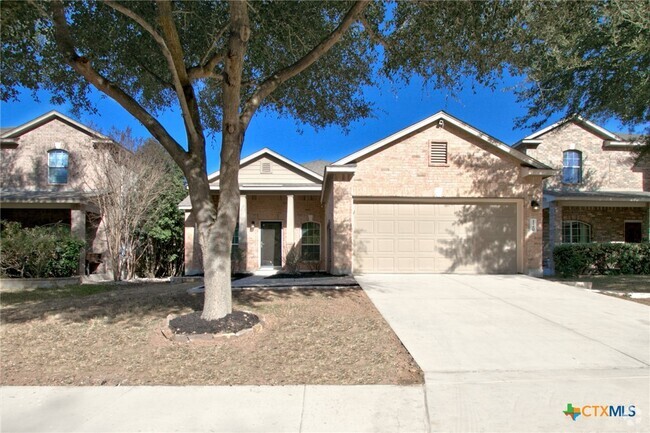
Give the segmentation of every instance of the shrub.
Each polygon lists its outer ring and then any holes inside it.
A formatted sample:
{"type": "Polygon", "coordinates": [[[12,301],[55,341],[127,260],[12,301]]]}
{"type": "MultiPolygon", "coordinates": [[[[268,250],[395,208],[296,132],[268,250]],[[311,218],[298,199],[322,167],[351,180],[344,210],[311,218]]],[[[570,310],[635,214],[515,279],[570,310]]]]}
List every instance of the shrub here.
{"type": "Polygon", "coordinates": [[[40,278],[55,277],[69,277],[78,273],[79,257],[80,252],[85,243],[71,235],[69,226],[58,224],[32,228],[22,228],[21,224],[16,222],[2,222],[2,235],[0,241],[0,269],[3,276],[40,278]]]}
{"type": "Polygon", "coordinates": [[[286,273],[295,275],[299,273],[303,260],[299,249],[294,245],[293,245],[285,255],[285,267],[286,273]]]}
{"type": "Polygon", "coordinates": [[[650,274],[650,243],[635,244],[611,243],[592,243],[588,244],[565,244],[557,246],[553,252],[556,272],[563,277],[569,277],[584,274],[606,275],[619,274],[650,274]]]}
{"type": "Polygon", "coordinates": [[[244,251],[237,245],[233,245],[231,253],[231,275],[234,275],[243,271],[244,257],[244,251]]]}

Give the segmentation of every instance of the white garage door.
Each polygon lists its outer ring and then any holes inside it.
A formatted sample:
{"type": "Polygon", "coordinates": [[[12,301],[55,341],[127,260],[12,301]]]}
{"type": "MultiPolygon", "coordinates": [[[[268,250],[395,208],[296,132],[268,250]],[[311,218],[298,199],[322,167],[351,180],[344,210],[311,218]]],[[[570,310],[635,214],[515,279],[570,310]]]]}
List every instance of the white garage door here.
{"type": "Polygon", "coordinates": [[[485,204],[415,204],[359,203],[355,205],[354,240],[354,273],[443,273],[447,272],[464,273],[517,273],[517,207],[515,203],[485,204]]]}

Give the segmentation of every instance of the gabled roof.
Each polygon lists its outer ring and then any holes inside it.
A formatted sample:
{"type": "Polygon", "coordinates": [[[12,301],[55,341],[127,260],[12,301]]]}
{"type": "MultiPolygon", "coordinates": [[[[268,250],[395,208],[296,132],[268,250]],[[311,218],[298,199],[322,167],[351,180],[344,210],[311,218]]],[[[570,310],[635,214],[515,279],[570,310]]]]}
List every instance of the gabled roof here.
{"type": "Polygon", "coordinates": [[[353,163],[367,155],[390,145],[404,137],[421,129],[437,124],[441,121],[448,123],[485,142],[488,146],[507,154],[518,160],[523,164],[530,166],[534,168],[546,169],[550,168],[539,161],[511,147],[497,139],[479,130],[451,115],[443,111],[439,111],[433,115],[421,121],[399,131],[360,150],[337,161],[332,164],[334,166],[339,166],[353,163]]]}
{"type": "Polygon", "coordinates": [[[625,141],[621,137],[578,115],[576,115],[559,121],[524,138],[515,144],[516,147],[525,140],[535,140],[547,133],[563,125],[568,122],[574,122],[579,123],[591,130],[597,133],[607,140],[618,141],[625,141]]]}
{"type": "Polygon", "coordinates": [[[54,119],[57,119],[89,135],[102,140],[109,140],[109,138],[98,132],[57,111],[53,110],[26,123],[17,127],[11,128],[3,128],[0,134],[0,139],[4,140],[16,138],[54,119]]]}
{"type": "MultiPolygon", "coordinates": [[[[275,152],[268,148],[264,148],[240,160],[240,168],[262,156],[267,155],[288,165],[300,172],[321,182],[323,179],[322,175],[315,172],[275,152]]],[[[211,184],[218,178],[220,171],[217,171],[208,175],[208,180],[211,184]]]]}

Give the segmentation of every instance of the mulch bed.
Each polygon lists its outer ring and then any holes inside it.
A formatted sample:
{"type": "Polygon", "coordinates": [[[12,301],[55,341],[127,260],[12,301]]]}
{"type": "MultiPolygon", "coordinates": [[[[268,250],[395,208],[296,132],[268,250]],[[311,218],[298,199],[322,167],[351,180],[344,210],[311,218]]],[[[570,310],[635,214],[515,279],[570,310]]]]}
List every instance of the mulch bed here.
{"type": "Polygon", "coordinates": [[[260,322],[259,317],[254,314],[242,311],[233,311],[232,313],[220,319],[214,320],[205,320],[201,318],[201,312],[196,312],[180,316],[170,320],[168,325],[175,334],[234,334],[246,329],[252,328],[255,325],[260,322]]]}
{"type": "Polygon", "coordinates": [[[312,278],[322,278],[333,277],[333,275],[329,273],[325,272],[301,272],[296,274],[284,273],[280,273],[269,276],[264,279],[291,279],[312,278]]]}

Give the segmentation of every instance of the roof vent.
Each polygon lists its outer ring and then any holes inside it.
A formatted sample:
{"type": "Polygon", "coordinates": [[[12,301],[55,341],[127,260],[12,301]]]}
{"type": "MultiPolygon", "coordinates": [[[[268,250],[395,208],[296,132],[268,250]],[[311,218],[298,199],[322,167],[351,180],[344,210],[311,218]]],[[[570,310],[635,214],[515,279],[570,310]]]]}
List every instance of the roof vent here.
{"type": "Polygon", "coordinates": [[[263,174],[270,174],[272,173],[271,168],[271,163],[269,162],[262,162],[260,168],[260,173],[263,174]]]}
{"type": "Polygon", "coordinates": [[[430,144],[430,165],[447,165],[447,142],[434,142],[430,144]]]}

